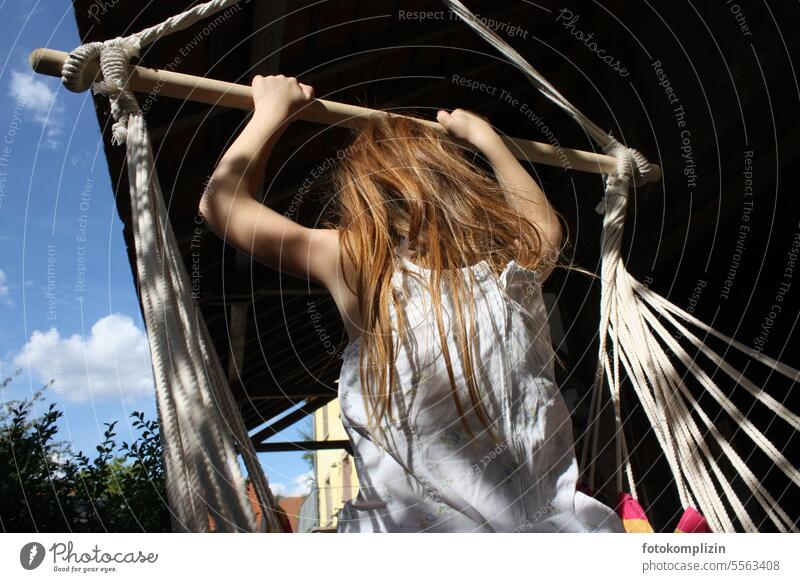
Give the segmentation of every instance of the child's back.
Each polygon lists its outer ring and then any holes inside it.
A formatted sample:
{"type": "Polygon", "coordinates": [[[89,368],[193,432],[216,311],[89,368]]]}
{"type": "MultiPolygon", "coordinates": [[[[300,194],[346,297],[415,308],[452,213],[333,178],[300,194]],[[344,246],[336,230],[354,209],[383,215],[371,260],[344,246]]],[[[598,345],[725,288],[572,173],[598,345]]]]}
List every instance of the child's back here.
{"type": "MultiPolygon", "coordinates": [[[[410,333],[399,343],[395,366],[397,382],[392,396],[394,419],[383,418],[385,445],[374,441],[366,429],[367,419],[359,379],[359,339],[347,346],[338,388],[343,423],[353,444],[357,472],[361,480],[358,496],[345,504],[339,516],[338,532],[382,531],[387,532],[549,532],[622,531],[621,522],[610,508],[576,491],[577,470],[569,412],[553,378],[553,352],[538,272],[528,270],[511,260],[497,282],[487,261],[461,270],[466,280],[470,268],[474,274],[476,336],[470,339],[474,342],[476,373],[497,442],[481,424],[465,390],[465,376],[453,333],[447,337],[463,412],[475,437],[465,432],[452,392],[426,285],[400,268],[393,274],[393,283],[404,298],[402,307],[410,333]]],[[[428,272],[399,253],[403,266],[427,279],[428,272]]],[[[453,306],[446,292],[442,297],[446,331],[453,306]]],[[[392,322],[396,324],[396,313],[392,310],[392,322]]]]}

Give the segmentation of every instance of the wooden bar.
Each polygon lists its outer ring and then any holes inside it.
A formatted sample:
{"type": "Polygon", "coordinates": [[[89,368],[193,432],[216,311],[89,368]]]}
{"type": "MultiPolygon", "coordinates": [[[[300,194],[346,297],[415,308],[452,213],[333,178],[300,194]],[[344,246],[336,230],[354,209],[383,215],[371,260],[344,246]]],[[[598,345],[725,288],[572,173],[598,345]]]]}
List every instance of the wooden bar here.
{"type": "MultiPolygon", "coordinates": [[[[249,111],[253,109],[252,87],[244,85],[170,71],[139,66],[132,66],[128,86],[132,91],[155,96],[162,96],[249,111]]],[[[557,148],[549,144],[502,136],[505,143],[517,158],[547,165],[594,173],[610,174],[616,172],[616,158],[604,154],[566,148],[557,148]]],[[[364,107],[319,99],[315,99],[298,114],[298,118],[306,121],[329,125],[340,125],[351,128],[358,128],[368,117],[385,114],[385,112],[364,107]]],[[[40,47],[31,52],[29,59],[32,69],[39,73],[61,78],[61,67],[68,56],[67,52],[40,47]]],[[[98,80],[99,62],[86,64],[85,79],[98,80]]],[[[445,128],[437,122],[430,120],[421,121],[442,133],[446,133],[445,128]]]]}

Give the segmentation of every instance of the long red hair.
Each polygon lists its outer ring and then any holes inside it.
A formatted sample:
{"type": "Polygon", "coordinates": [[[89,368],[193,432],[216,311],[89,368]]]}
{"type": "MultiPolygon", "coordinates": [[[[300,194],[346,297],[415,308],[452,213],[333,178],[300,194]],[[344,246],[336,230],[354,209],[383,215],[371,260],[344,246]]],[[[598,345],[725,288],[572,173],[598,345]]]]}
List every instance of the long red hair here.
{"type": "Polygon", "coordinates": [[[396,379],[393,372],[396,358],[395,332],[402,338],[409,330],[390,280],[395,270],[404,267],[394,252],[405,238],[416,263],[429,270],[429,288],[443,355],[450,378],[452,396],[467,433],[475,436],[466,421],[458,394],[442,316],[441,291],[445,285],[452,294],[455,309],[454,328],[458,353],[464,369],[469,396],[481,422],[495,439],[477,381],[471,337],[474,337],[474,302],[458,269],[486,260],[497,275],[512,259],[528,269],[537,269],[543,259],[543,235],[538,225],[515,211],[505,198],[505,193],[493,176],[467,159],[465,149],[446,135],[412,117],[389,114],[370,118],[356,135],[330,177],[334,193],[330,223],[340,230],[343,249],[356,269],[355,289],[363,326],[361,342],[361,386],[365,397],[370,427],[378,427],[386,414],[393,420],[392,401],[396,379]],[[398,330],[392,330],[388,306],[392,302],[398,315],[398,330]],[[469,329],[465,322],[465,304],[469,329]]]}

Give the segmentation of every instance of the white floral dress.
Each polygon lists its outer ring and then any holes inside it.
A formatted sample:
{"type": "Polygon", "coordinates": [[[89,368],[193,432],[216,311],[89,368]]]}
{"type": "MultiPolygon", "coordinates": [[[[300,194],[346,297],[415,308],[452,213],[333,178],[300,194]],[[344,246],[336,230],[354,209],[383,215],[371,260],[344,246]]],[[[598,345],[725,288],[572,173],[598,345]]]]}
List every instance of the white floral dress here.
{"type": "MultiPolygon", "coordinates": [[[[494,441],[472,409],[454,336],[447,338],[462,406],[476,438],[471,438],[464,429],[453,399],[427,288],[408,272],[416,272],[426,280],[429,272],[397,252],[404,267],[393,273],[393,282],[405,295],[404,314],[415,332],[398,346],[396,373],[399,381],[393,399],[394,421],[385,420],[385,447],[374,442],[366,428],[366,413],[359,382],[359,338],[345,348],[338,390],[342,420],[353,447],[355,465],[360,485],[357,497],[345,503],[338,517],[337,532],[623,532],[622,523],[612,509],[575,489],[578,475],[569,411],[553,378],[553,352],[539,275],[511,260],[497,279],[486,260],[459,271],[467,279],[467,269],[473,270],[476,323],[475,365],[486,408],[500,441],[494,441]]],[[[453,307],[448,294],[441,298],[446,327],[453,307]]],[[[390,305],[392,320],[396,323],[396,314],[390,305]]]]}

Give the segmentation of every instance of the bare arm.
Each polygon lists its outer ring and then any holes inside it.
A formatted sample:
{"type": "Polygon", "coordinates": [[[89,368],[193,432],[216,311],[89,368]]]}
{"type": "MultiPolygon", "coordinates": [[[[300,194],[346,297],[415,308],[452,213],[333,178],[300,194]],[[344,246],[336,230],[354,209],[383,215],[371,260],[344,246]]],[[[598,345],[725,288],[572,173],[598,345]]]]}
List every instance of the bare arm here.
{"type": "Polygon", "coordinates": [[[527,217],[539,226],[543,233],[545,249],[541,269],[542,279],[546,279],[551,272],[562,243],[562,228],[553,208],[542,189],[519,162],[486,120],[468,111],[457,109],[450,113],[440,112],[438,119],[452,134],[466,140],[480,150],[492,166],[499,183],[506,190],[506,198],[511,206],[522,215],[527,217]]]}
{"type": "Polygon", "coordinates": [[[256,76],[253,81],[255,112],[244,129],[222,157],[213,173],[201,200],[199,210],[210,229],[229,243],[263,263],[282,272],[329,286],[336,277],[336,258],[338,254],[338,232],[330,229],[312,229],[302,226],[262,204],[254,196],[260,190],[268,160],[275,144],[303,104],[313,99],[313,89],[283,76],[266,77],[256,76]]]}

